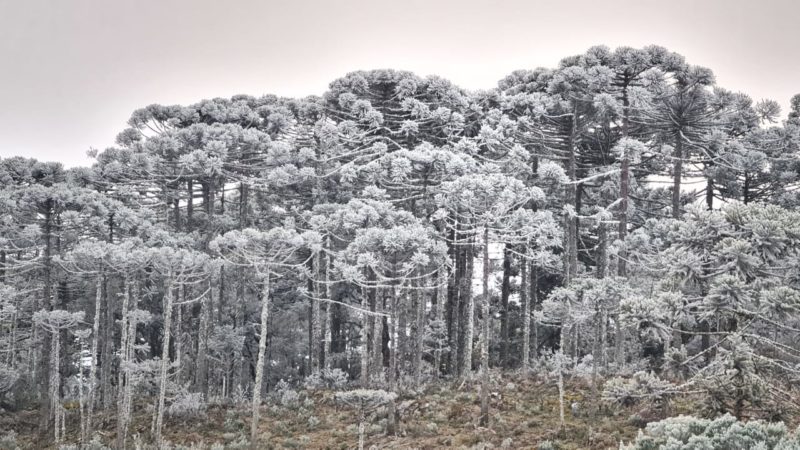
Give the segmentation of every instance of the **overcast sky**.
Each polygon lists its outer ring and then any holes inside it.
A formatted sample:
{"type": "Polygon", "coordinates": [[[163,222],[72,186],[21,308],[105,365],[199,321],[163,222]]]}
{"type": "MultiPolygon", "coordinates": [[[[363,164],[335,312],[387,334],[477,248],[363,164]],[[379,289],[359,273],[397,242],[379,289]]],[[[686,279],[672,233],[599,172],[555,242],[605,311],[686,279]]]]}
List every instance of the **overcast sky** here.
{"type": "Polygon", "coordinates": [[[800,0],[630,0],[511,1],[433,0],[283,0],[0,0],[0,157],[19,155],[64,162],[67,166],[90,164],[86,150],[109,147],[133,110],[151,103],[184,104],[207,98],[243,93],[257,96],[266,93],[293,96],[323,93],[330,81],[352,70],[382,68],[408,69],[422,75],[439,74],[469,89],[491,88],[511,70],[556,65],[560,59],[598,44],[640,46],[657,43],[686,56],[689,62],[712,68],[721,86],[750,94],[754,99],[771,98],[780,102],[785,113],[789,98],[800,91],[800,0]]]}

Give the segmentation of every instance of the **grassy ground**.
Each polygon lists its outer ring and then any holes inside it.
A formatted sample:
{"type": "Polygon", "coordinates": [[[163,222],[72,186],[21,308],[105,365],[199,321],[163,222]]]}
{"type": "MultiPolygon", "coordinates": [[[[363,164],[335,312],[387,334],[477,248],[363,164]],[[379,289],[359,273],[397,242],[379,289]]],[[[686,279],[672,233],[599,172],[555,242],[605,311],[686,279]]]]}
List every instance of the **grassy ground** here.
{"type": "MultiPolygon", "coordinates": [[[[558,449],[603,449],[618,448],[620,440],[629,441],[635,437],[644,417],[659,419],[635,408],[612,409],[607,407],[593,408],[591,389],[586,384],[572,383],[567,386],[565,427],[560,427],[557,389],[551,384],[528,378],[506,375],[495,381],[491,396],[490,425],[486,428],[478,427],[479,393],[477,384],[467,382],[457,385],[443,383],[431,386],[418,393],[399,397],[397,402],[400,418],[396,435],[386,436],[385,410],[379,409],[368,418],[366,448],[392,449],[489,448],[534,449],[542,442],[549,441],[558,449]],[[577,403],[577,412],[573,415],[570,405],[577,403]]],[[[351,408],[337,404],[331,391],[299,391],[300,399],[286,406],[280,406],[275,399],[267,400],[263,408],[260,428],[259,449],[352,449],[357,447],[357,413],[351,408]]],[[[229,448],[246,448],[246,438],[249,434],[249,415],[247,408],[213,405],[208,407],[204,418],[184,419],[167,418],[165,426],[165,438],[177,446],[208,448],[214,443],[229,448]]],[[[36,438],[37,413],[30,411],[0,414],[0,435],[11,429],[17,433],[17,443],[23,448],[44,448],[36,438]]],[[[116,417],[102,414],[97,421],[98,433],[104,442],[113,442],[116,417]]],[[[132,436],[139,435],[146,443],[150,427],[150,415],[144,412],[135,416],[130,432],[132,436]]],[[[76,411],[68,421],[68,439],[74,442],[78,425],[76,411]]],[[[670,414],[692,413],[691,405],[674,404],[670,414]]]]}

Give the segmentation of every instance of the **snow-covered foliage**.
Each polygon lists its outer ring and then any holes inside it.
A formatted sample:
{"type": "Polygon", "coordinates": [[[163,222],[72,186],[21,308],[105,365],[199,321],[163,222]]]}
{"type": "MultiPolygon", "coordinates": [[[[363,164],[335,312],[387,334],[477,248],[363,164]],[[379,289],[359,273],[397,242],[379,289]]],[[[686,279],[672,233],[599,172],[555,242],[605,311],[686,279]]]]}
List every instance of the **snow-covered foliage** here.
{"type": "Polygon", "coordinates": [[[740,422],[733,416],[727,414],[714,419],[704,419],[691,416],[679,416],[648,424],[645,431],[641,432],[634,442],[628,445],[620,445],[621,450],[646,450],[666,448],[680,450],[688,450],[702,448],[714,449],[739,448],[773,450],[787,450],[800,447],[800,431],[790,432],[783,423],[772,423],[757,421],[740,422]]]}
{"type": "Polygon", "coordinates": [[[570,383],[589,384],[597,397],[619,405],[666,401],[686,393],[710,414],[777,419],[789,416],[797,392],[800,318],[800,97],[793,99],[787,121],[776,125],[776,105],[717,87],[713,73],[659,46],[611,49],[601,45],[564,59],[555,67],[515,71],[490,90],[469,92],[442,78],[389,69],[353,72],[333,81],[324,95],[298,98],[236,96],[183,105],[149,105],[135,111],[113,147],[93,153],[93,167],[72,169],[20,157],[0,158],[0,400],[19,408],[39,406],[55,446],[77,435],[85,445],[95,433],[100,408],[116,418],[116,447],[124,448],[132,436],[164,447],[165,414],[200,415],[203,404],[249,406],[251,446],[258,447],[263,403],[309,413],[323,390],[337,390],[337,399],[362,411],[384,404],[387,433],[402,431],[403,398],[438,380],[480,380],[480,426],[491,427],[492,371],[518,368],[559,388],[559,419],[564,427],[570,383]],[[136,414],[153,414],[150,432],[133,431],[136,414]]]}

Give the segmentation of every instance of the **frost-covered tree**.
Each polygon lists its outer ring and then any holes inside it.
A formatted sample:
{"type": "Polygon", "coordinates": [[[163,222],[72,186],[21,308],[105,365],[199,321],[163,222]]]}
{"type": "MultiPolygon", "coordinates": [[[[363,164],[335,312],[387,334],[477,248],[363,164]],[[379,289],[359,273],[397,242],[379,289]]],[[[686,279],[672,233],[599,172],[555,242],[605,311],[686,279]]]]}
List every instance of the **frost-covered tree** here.
{"type": "Polygon", "coordinates": [[[272,277],[279,276],[282,271],[301,268],[306,262],[297,258],[298,251],[306,245],[320,245],[318,234],[299,235],[290,222],[284,226],[262,231],[250,228],[240,231],[231,231],[213,240],[210,245],[211,250],[217,252],[231,265],[253,270],[261,280],[261,301],[260,328],[255,380],[253,388],[252,403],[251,442],[256,442],[266,360],[266,348],[268,332],[268,323],[271,299],[270,286],[272,277]]]}
{"type": "MultiPolygon", "coordinates": [[[[491,270],[489,255],[489,248],[492,242],[502,242],[515,237],[516,230],[508,225],[513,224],[510,218],[514,212],[528,204],[535,204],[544,202],[544,192],[537,187],[527,187],[519,180],[495,173],[462,176],[451,182],[443,183],[437,202],[441,209],[440,217],[448,219],[448,226],[453,227],[459,221],[467,224],[469,233],[479,237],[483,249],[482,266],[483,270],[482,281],[481,315],[483,323],[481,337],[480,363],[481,375],[481,424],[485,426],[488,422],[489,345],[491,320],[490,309],[489,275],[491,270]]],[[[467,307],[467,328],[465,332],[465,365],[468,370],[471,364],[473,305],[470,297],[467,307]]]]}

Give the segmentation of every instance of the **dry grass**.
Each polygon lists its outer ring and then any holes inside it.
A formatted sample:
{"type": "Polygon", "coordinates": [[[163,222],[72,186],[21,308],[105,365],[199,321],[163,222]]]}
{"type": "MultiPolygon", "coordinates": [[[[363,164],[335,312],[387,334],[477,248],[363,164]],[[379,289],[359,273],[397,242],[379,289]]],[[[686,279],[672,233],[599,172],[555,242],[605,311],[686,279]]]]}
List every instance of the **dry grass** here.
{"type": "MultiPolygon", "coordinates": [[[[635,437],[641,422],[628,420],[634,413],[652,420],[660,418],[632,409],[592,408],[591,389],[585,384],[569,383],[567,393],[567,405],[576,402],[580,404],[577,415],[573,416],[568,405],[565,426],[560,428],[556,386],[533,379],[507,374],[497,382],[491,398],[490,425],[487,429],[478,426],[479,400],[477,384],[465,383],[459,386],[443,383],[430,386],[423,392],[398,398],[400,417],[397,435],[388,437],[385,432],[385,411],[378,410],[370,419],[368,426],[367,448],[373,445],[381,449],[500,448],[535,449],[540,442],[549,440],[559,449],[602,449],[617,448],[621,440],[629,441],[635,437]]],[[[335,403],[333,393],[328,391],[303,392],[301,406],[289,407],[277,406],[271,401],[265,402],[262,413],[259,449],[352,449],[357,445],[356,412],[335,403]]],[[[165,438],[174,444],[204,448],[217,443],[233,448],[249,434],[249,416],[246,409],[221,406],[209,406],[205,419],[186,421],[168,419],[165,424],[165,438]]],[[[0,414],[0,430],[14,429],[23,448],[45,448],[36,441],[35,427],[38,416],[33,411],[13,414],[0,414]]],[[[150,425],[150,414],[143,413],[136,416],[131,427],[131,435],[138,434],[147,442],[150,425]]],[[[97,423],[103,441],[113,442],[115,419],[113,415],[101,415],[97,423]]],[[[679,402],[672,407],[671,414],[691,413],[691,402],[679,402]]],[[[71,417],[68,426],[72,432],[67,438],[76,439],[77,417],[71,417]]]]}

